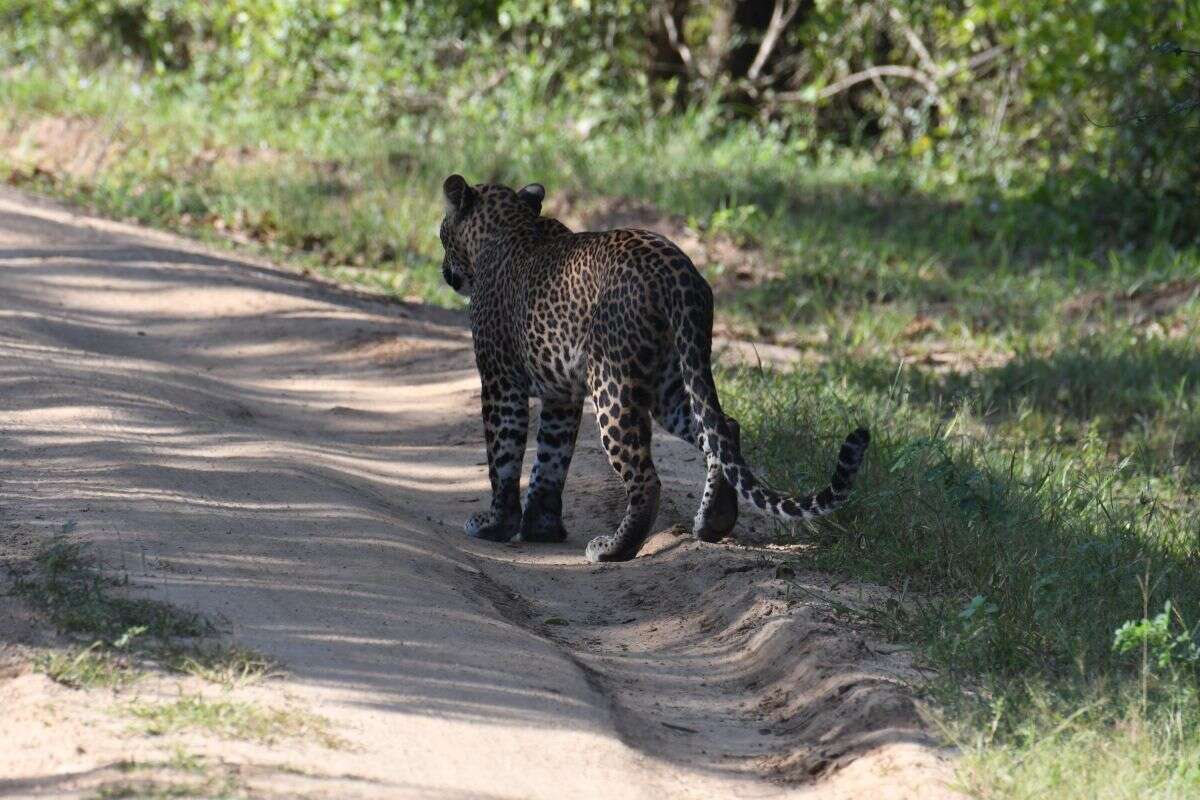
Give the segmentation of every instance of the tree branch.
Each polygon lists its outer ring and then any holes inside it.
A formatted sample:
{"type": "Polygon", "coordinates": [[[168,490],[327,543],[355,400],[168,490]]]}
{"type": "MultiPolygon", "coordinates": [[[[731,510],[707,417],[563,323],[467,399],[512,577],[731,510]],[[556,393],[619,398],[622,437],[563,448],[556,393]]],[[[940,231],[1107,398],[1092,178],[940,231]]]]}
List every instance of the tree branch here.
{"type": "Polygon", "coordinates": [[[807,90],[784,92],[774,95],[777,102],[817,102],[831,97],[866,81],[877,81],[881,78],[888,77],[907,79],[920,84],[927,94],[933,97],[941,95],[938,82],[965,70],[975,70],[992,61],[1007,51],[1007,46],[995,45],[950,68],[932,73],[906,65],[882,65],[869,68],[846,76],[813,93],[807,90]]]}
{"type": "Polygon", "coordinates": [[[747,78],[752,82],[757,82],[766,63],[777,44],[780,36],[798,12],[801,4],[801,0],[795,0],[784,10],[784,0],[776,0],[768,26],[755,56],[747,72],[747,78]]]}
{"type": "Polygon", "coordinates": [[[899,26],[911,49],[915,52],[922,67],[928,74],[936,74],[939,70],[928,49],[905,19],[898,9],[894,7],[890,9],[890,15],[895,23],[899,26]]]}
{"type": "Polygon", "coordinates": [[[881,65],[849,75],[825,87],[812,95],[804,91],[783,92],[775,95],[775,99],[781,102],[804,101],[814,102],[826,99],[842,92],[860,83],[883,77],[895,77],[908,79],[921,84],[928,94],[934,95],[938,94],[938,87],[931,77],[922,71],[905,65],[881,65]]]}
{"type": "Polygon", "coordinates": [[[1005,53],[1008,49],[1006,45],[995,45],[970,57],[963,63],[948,69],[943,72],[940,77],[949,77],[965,70],[975,71],[996,58],[1005,53]]]}
{"type": "Polygon", "coordinates": [[[660,3],[655,5],[667,35],[668,42],[678,55],[685,68],[690,75],[695,73],[695,63],[690,49],[681,37],[675,19],[665,4],[660,3]]]}

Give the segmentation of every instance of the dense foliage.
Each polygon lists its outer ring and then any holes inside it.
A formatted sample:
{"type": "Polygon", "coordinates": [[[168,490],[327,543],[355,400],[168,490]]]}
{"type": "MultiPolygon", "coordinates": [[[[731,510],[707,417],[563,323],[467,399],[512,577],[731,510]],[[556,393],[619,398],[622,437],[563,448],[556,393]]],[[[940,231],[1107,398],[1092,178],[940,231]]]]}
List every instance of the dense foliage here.
{"type": "Polygon", "coordinates": [[[1194,193],[1200,178],[1193,128],[1200,113],[1200,56],[1179,49],[1200,46],[1200,0],[1094,0],[1088,3],[1046,3],[1029,0],[963,0],[933,4],[904,0],[837,2],[830,0],[571,0],[432,0],[347,2],[262,0],[0,0],[1,55],[10,65],[64,60],[82,71],[113,62],[158,77],[155,86],[176,85],[295,104],[319,103],[323,113],[346,113],[386,122],[476,104],[492,110],[515,106],[574,109],[577,132],[637,123],[686,109],[704,109],[717,131],[747,122],[801,150],[850,146],[918,160],[945,182],[982,178],[1062,204],[1083,202],[1093,223],[1105,224],[1124,237],[1166,233],[1178,240],[1196,236],[1194,193]]]}

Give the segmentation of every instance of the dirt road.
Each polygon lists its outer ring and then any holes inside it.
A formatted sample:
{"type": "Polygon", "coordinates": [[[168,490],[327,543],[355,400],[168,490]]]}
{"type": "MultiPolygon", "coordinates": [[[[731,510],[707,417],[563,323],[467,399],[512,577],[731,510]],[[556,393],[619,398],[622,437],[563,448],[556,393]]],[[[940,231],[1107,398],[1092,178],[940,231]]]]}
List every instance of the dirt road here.
{"type": "MultiPolygon", "coordinates": [[[[699,544],[670,532],[658,533],[635,563],[598,566],[583,563],[583,543],[614,525],[624,501],[588,427],[567,487],[569,541],[563,545],[496,545],[466,539],[460,523],[487,498],[476,379],[463,315],[363,297],[158,233],[84,217],[43,201],[0,191],[0,557],[19,560],[37,542],[64,528],[95,547],[106,570],[130,576],[132,592],[205,612],[234,640],[282,661],[287,676],[237,691],[238,698],[318,713],[341,742],[314,737],[243,742],[191,731],[150,737],[121,713],[130,698],[192,691],[161,676],[121,691],[67,689],[26,668],[0,676],[0,796],[93,797],[120,778],[121,764],[153,761],[185,747],[236,772],[246,797],[505,798],[942,797],[951,772],[926,735],[903,683],[914,675],[906,655],[849,629],[811,590],[857,597],[871,587],[829,587],[820,575],[777,576],[778,549],[699,544]]],[[[690,519],[704,470],[693,450],[660,436],[655,443],[666,491],[659,527],[690,519]]],[[[37,638],[36,625],[7,614],[0,648],[37,638]]],[[[16,608],[14,598],[0,597],[0,617],[16,608]]]]}

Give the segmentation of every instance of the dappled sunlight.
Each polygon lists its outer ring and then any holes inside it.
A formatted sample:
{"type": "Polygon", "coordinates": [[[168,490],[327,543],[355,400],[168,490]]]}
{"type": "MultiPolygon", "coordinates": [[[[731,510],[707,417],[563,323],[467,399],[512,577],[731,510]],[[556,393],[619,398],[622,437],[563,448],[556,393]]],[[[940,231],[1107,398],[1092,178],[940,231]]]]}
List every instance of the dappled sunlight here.
{"type": "MultiPolygon", "coordinates": [[[[66,239],[85,237],[87,245],[0,250],[0,284],[12,310],[0,317],[0,402],[6,414],[4,496],[21,531],[42,540],[64,531],[94,547],[97,568],[128,595],[206,611],[220,630],[284,663],[291,691],[304,692],[336,717],[340,709],[364,709],[439,726],[470,722],[536,741],[542,730],[627,747],[732,780],[755,772],[758,758],[781,758],[780,774],[813,774],[898,741],[931,744],[915,719],[899,706],[862,730],[841,731],[837,722],[846,692],[901,697],[900,672],[882,661],[866,662],[858,636],[826,621],[806,623],[789,607],[766,600],[779,586],[754,575],[748,552],[723,554],[691,545],[668,545],[618,570],[596,572],[581,561],[582,543],[614,525],[624,503],[588,411],[568,491],[570,541],[536,548],[471,541],[461,533],[464,519],[487,502],[488,490],[470,337],[459,314],[345,296],[285,274],[179,249],[106,243],[129,233],[49,228],[66,239]],[[778,707],[809,710],[810,727],[787,734],[751,703],[765,687],[811,685],[778,707]],[[792,620],[774,628],[766,650],[755,636],[766,619],[792,620]],[[668,584],[677,587],[656,606],[639,600],[668,584]],[[639,605],[630,622],[611,597],[639,605]],[[734,585],[725,584],[727,556],[739,564],[734,585]],[[546,618],[570,619],[570,626],[550,631],[546,618]]],[[[667,491],[662,516],[688,520],[704,470],[695,450],[663,437],[658,444],[667,491]]],[[[0,240],[10,213],[19,227],[31,219],[0,200],[0,240]]]]}

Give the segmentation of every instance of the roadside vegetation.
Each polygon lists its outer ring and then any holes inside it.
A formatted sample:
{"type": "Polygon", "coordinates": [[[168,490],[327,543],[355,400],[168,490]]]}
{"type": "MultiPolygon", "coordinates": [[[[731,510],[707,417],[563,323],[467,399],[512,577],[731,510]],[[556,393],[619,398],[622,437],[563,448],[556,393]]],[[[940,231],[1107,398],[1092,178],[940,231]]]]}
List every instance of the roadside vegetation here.
{"type": "MultiPolygon", "coordinates": [[[[154,738],[198,733],[219,738],[273,744],[281,740],[303,738],[329,748],[344,748],[347,743],[333,732],[327,719],[300,709],[274,707],[232,696],[229,691],[282,674],[276,662],[252,650],[220,640],[213,625],[200,615],[160,601],[123,597],[127,577],[106,573],[98,567],[83,544],[70,538],[72,523],[67,522],[63,533],[43,543],[28,565],[14,573],[13,592],[44,614],[47,620],[76,644],[40,647],[33,655],[33,669],[72,689],[108,689],[129,698],[118,702],[112,710],[130,719],[135,730],[154,738]],[[217,694],[182,688],[174,700],[133,692],[139,681],[154,672],[191,677],[219,688],[217,694]]],[[[179,797],[227,798],[249,796],[237,770],[226,763],[187,753],[176,745],[172,757],[156,761],[125,761],[115,765],[122,777],[104,782],[89,796],[96,799],[179,797]]]]}
{"type": "Polygon", "coordinates": [[[168,757],[151,761],[141,760],[124,760],[114,765],[121,778],[103,783],[89,796],[89,800],[117,800],[121,798],[137,798],[141,800],[156,800],[160,798],[210,798],[220,800],[251,796],[242,782],[237,768],[224,762],[190,752],[177,746],[168,757]]]}
{"type": "MultiPolygon", "coordinates": [[[[1200,210],[1194,124],[1200,6],[1192,2],[1050,4],[994,0],[931,12],[911,1],[800,5],[757,71],[774,4],[759,19],[726,3],[536,3],[368,4],[354,12],[301,1],[291,12],[247,2],[210,12],[204,4],[125,0],[98,12],[85,3],[0,1],[7,27],[0,95],[0,176],[102,212],[270,253],[311,271],[397,296],[461,307],[439,276],[440,180],[453,171],[475,180],[545,183],[549,211],[625,203],[719,245],[703,267],[717,289],[721,329],[735,337],[790,345],[801,355],[794,370],[727,368],[718,377],[750,457],[777,486],[810,486],[828,475],[837,439],[858,422],[873,428],[873,448],[851,507],[818,531],[779,528],[780,539],[812,544],[797,558],[837,574],[868,578],[893,588],[901,600],[851,613],[920,648],[938,676],[925,688],[939,708],[947,737],[962,747],[961,784],[976,798],[1181,797],[1200,792],[1200,709],[1196,631],[1200,616],[1200,210]]],[[[138,626],[176,637],[200,624],[144,606],[97,604],[89,593],[58,625],[83,625],[108,642],[53,667],[80,684],[126,657],[119,637],[138,626]]],[[[223,675],[272,668],[233,654],[210,668],[223,675]]]]}
{"type": "Polygon", "coordinates": [[[160,601],[122,596],[121,589],[127,582],[126,576],[103,573],[93,562],[82,543],[63,533],[42,544],[25,570],[15,576],[13,592],[41,611],[55,628],[81,644],[43,651],[36,656],[33,667],[58,682],[73,688],[103,687],[121,689],[135,682],[149,667],[194,677],[226,687],[248,684],[279,674],[280,668],[269,658],[242,647],[215,639],[216,629],[203,616],[160,601]]]}
{"type": "Polygon", "coordinates": [[[222,738],[272,743],[282,738],[307,738],[329,747],[341,747],[342,741],[330,732],[328,721],[316,715],[297,710],[263,708],[255,704],[220,698],[210,698],[199,695],[185,695],[172,702],[134,702],[125,707],[125,712],[139,721],[144,732],[152,736],[161,736],[184,731],[202,731],[222,738]]]}

